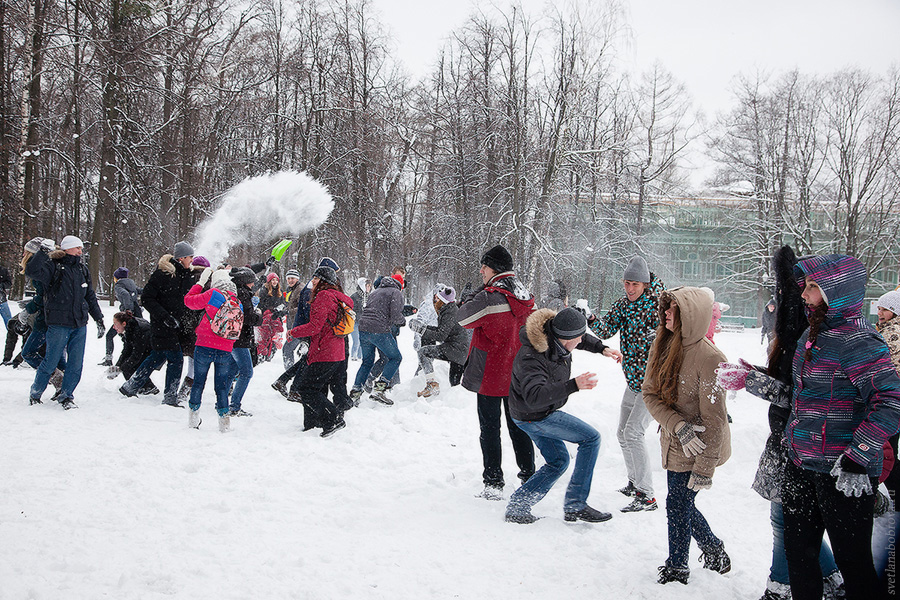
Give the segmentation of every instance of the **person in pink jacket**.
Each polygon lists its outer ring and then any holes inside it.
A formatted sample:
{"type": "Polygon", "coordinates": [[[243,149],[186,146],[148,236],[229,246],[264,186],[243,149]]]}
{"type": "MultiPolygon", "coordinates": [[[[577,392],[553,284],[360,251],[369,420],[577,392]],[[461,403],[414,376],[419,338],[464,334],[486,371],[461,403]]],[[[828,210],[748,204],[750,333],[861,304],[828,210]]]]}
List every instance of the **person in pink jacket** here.
{"type": "MultiPolygon", "coordinates": [[[[236,287],[227,270],[214,271],[208,266],[202,273],[198,283],[192,286],[184,299],[185,305],[192,310],[203,310],[204,312],[195,330],[196,338],[194,357],[194,377],[189,400],[189,427],[199,428],[201,422],[199,411],[202,395],[210,367],[215,364],[214,385],[219,427],[220,432],[230,431],[230,424],[228,396],[233,376],[231,354],[235,340],[217,334],[211,326],[221,305],[235,301],[238,308],[242,306],[236,297],[236,287]],[[212,283],[209,290],[203,291],[208,280],[212,283]]],[[[241,324],[237,324],[237,331],[240,331],[241,324]]]]}

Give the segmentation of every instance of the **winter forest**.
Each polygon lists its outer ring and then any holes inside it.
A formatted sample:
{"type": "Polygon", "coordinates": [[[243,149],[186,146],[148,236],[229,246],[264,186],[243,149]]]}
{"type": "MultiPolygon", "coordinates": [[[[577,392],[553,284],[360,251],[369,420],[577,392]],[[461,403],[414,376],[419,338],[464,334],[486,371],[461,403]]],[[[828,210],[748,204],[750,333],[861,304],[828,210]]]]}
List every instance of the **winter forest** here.
{"type": "MultiPolygon", "coordinates": [[[[329,188],[335,206],[324,225],[295,238],[290,263],[308,271],[322,255],[339,257],[347,272],[373,276],[395,265],[409,265],[412,291],[440,280],[462,285],[472,279],[482,250],[500,242],[513,251],[520,275],[537,294],[556,276],[571,280],[570,297],[590,297],[592,305],[607,304],[629,257],[638,252],[667,265],[664,241],[676,222],[659,216],[659,205],[688,209],[704,197],[737,200],[721,221],[719,255],[700,257],[736,265],[722,276],[765,301],[771,252],[785,242],[794,244],[799,253],[833,251],[858,255],[871,272],[897,271],[900,174],[900,73],[852,66],[829,73],[744,71],[734,78],[730,109],[705,115],[663,63],[637,74],[622,69],[618,59],[629,33],[625,11],[615,1],[585,2],[533,13],[516,6],[479,9],[444,42],[426,77],[413,78],[396,57],[388,29],[369,0],[4,0],[0,2],[0,166],[0,263],[14,265],[32,235],[80,235],[100,292],[108,290],[115,268],[128,263],[141,280],[176,240],[193,239],[195,227],[216,211],[224,192],[246,178],[284,170],[304,171],[329,188]],[[713,164],[712,177],[699,188],[691,183],[685,156],[692,151],[713,164]]],[[[243,264],[264,255],[276,239],[255,239],[232,250],[232,260],[243,264]]]]}

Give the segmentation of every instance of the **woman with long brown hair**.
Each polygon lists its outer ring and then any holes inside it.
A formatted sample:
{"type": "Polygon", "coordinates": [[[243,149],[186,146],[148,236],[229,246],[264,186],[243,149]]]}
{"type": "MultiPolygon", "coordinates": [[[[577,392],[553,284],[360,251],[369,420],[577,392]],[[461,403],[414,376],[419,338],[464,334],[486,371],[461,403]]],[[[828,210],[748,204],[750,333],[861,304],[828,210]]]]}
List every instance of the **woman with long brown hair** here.
{"type": "Polygon", "coordinates": [[[724,391],[716,385],[716,368],[726,357],[706,337],[713,310],[711,297],[701,288],[681,287],[663,293],[659,299],[660,326],[650,351],[642,393],[649,412],[659,424],[663,466],[667,471],[668,492],[666,501],[669,555],[664,565],[659,568],[659,584],[675,581],[686,584],[689,576],[688,557],[691,537],[695,539],[703,553],[704,567],[722,573],[729,572],[731,564],[723,543],[712,531],[705,518],[695,506],[696,492],[711,487],[714,470],[730,457],[730,435],[727,419],[724,391]]]}

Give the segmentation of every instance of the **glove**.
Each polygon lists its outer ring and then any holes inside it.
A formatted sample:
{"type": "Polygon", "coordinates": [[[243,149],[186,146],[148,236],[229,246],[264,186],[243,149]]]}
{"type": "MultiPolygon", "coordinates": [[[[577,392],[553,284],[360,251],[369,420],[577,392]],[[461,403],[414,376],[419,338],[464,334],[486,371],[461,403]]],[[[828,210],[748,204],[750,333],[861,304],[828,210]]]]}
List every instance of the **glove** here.
{"type": "Polygon", "coordinates": [[[267,267],[270,267],[277,262],[277,260],[274,256],[270,256],[266,261],[266,263],[265,263],[267,267]]]}
{"type": "Polygon", "coordinates": [[[205,287],[211,276],[214,270],[210,267],[206,267],[201,273],[198,283],[201,287],[205,287]]]}
{"type": "Polygon", "coordinates": [[[836,477],[836,489],[842,492],[848,497],[861,497],[865,494],[872,495],[873,491],[870,479],[866,473],[864,468],[856,463],[846,455],[842,455],[835,463],[830,473],[832,476],[836,477]]]}
{"type": "Polygon", "coordinates": [[[705,489],[709,490],[712,486],[712,480],[710,477],[692,472],[687,485],[688,489],[697,492],[705,489]]]}
{"type": "Polygon", "coordinates": [[[178,329],[180,325],[178,319],[171,315],[167,315],[163,321],[164,326],[170,329],[178,329]]]}
{"type": "Polygon", "coordinates": [[[254,308],[257,307],[260,301],[260,298],[257,296],[253,296],[251,301],[254,308]]]}
{"type": "Polygon", "coordinates": [[[419,334],[423,333],[427,329],[427,325],[422,321],[418,319],[411,319],[408,323],[410,330],[414,332],[419,334]]]}
{"type": "Polygon", "coordinates": [[[46,238],[41,242],[41,246],[40,248],[42,252],[48,253],[54,251],[56,248],[55,242],[52,239],[46,238]]]}
{"type": "Polygon", "coordinates": [[[98,331],[97,337],[98,339],[103,338],[106,332],[106,328],[102,319],[98,321],[96,321],[96,323],[98,331]]]}
{"type": "Polygon", "coordinates": [[[681,443],[685,456],[689,458],[700,455],[707,445],[696,436],[695,432],[700,432],[705,431],[705,426],[694,425],[681,421],[675,428],[677,437],[681,443]]]}
{"type": "Polygon", "coordinates": [[[731,363],[721,362],[716,370],[716,382],[722,389],[730,391],[737,391],[745,388],[747,377],[751,369],[746,368],[742,365],[736,365],[731,363]]]}
{"type": "Polygon", "coordinates": [[[110,380],[115,379],[121,371],[120,367],[113,365],[106,370],[106,378],[110,380]]]}

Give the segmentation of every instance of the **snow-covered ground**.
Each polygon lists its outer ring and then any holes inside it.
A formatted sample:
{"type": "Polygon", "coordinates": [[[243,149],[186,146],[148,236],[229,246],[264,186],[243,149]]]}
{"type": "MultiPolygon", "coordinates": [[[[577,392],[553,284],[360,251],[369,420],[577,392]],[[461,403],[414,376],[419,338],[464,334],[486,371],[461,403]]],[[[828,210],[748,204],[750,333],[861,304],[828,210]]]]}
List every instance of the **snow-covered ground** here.
{"type": "MultiPolygon", "coordinates": [[[[393,408],[366,401],[346,415],[347,427],[327,440],[314,431],[303,433],[301,406],[286,401],[269,386],[280,372],[280,360],[259,366],[243,403],[254,417],[233,420],[233,433],[218,433],[210,378],[201,411],[204,421],[199,431],[187,428],[187,411],[159,405],[159,397],[124,398],[117,391],[123,380],[108,381],[101,366],[104,342],[89,335],[83,379],[75,394],[79,410],[65,411],[54,403],[27,405],[33,369],[0,367],[2,425],[0,449],[0,599],[111,598],[506,599],[687,598],[758,598],[763,591],[772,552],[767,502],[749,489],[767,433],[766,404],[742,392],[731,401],[733,456],[717,473],[712,490],[699,493],[698,504],[733,559],[733,570],[724,576],[702,569],[697,548],[691,547],[691,584],[656,585],[657,568],[666,558],[665,472],[661,469],[656,426],[647,430],[660,509],[651,513],[620,514],[628,499],[615,491],[627,482],[615,433],[624,378],[614,360],[576,351],[573,372],[598,371],[601,383],[596,389],[572,395],[566,410],[599,428],[603,439],[589,504],[614,513],[613,520],[600,524],[565,524],[561,506],[568,473],[533,512],[544,519],[528,527],[503,522],[505,503],[480,500],[482,466],[474,395],[460,387],[448,388],[446,363],[436,363],[443,393],[429,402],[415,397],[425,380],[416,378],[410,331],[401,332],[402,384],[393,391],[393,408]]],[[[765,360],[758,329],[739,333],[719,333],[715,340],[730,359],[745,358],[759,365],[765,360]]],[[[509,497],[517,471],[508,438],[504,432],[504,469],[509,497]]],[[[359,363],[350,362],[351,382],[359,363]]],[[[152,377],[162,388],[162,371],[152,377]]]]}

